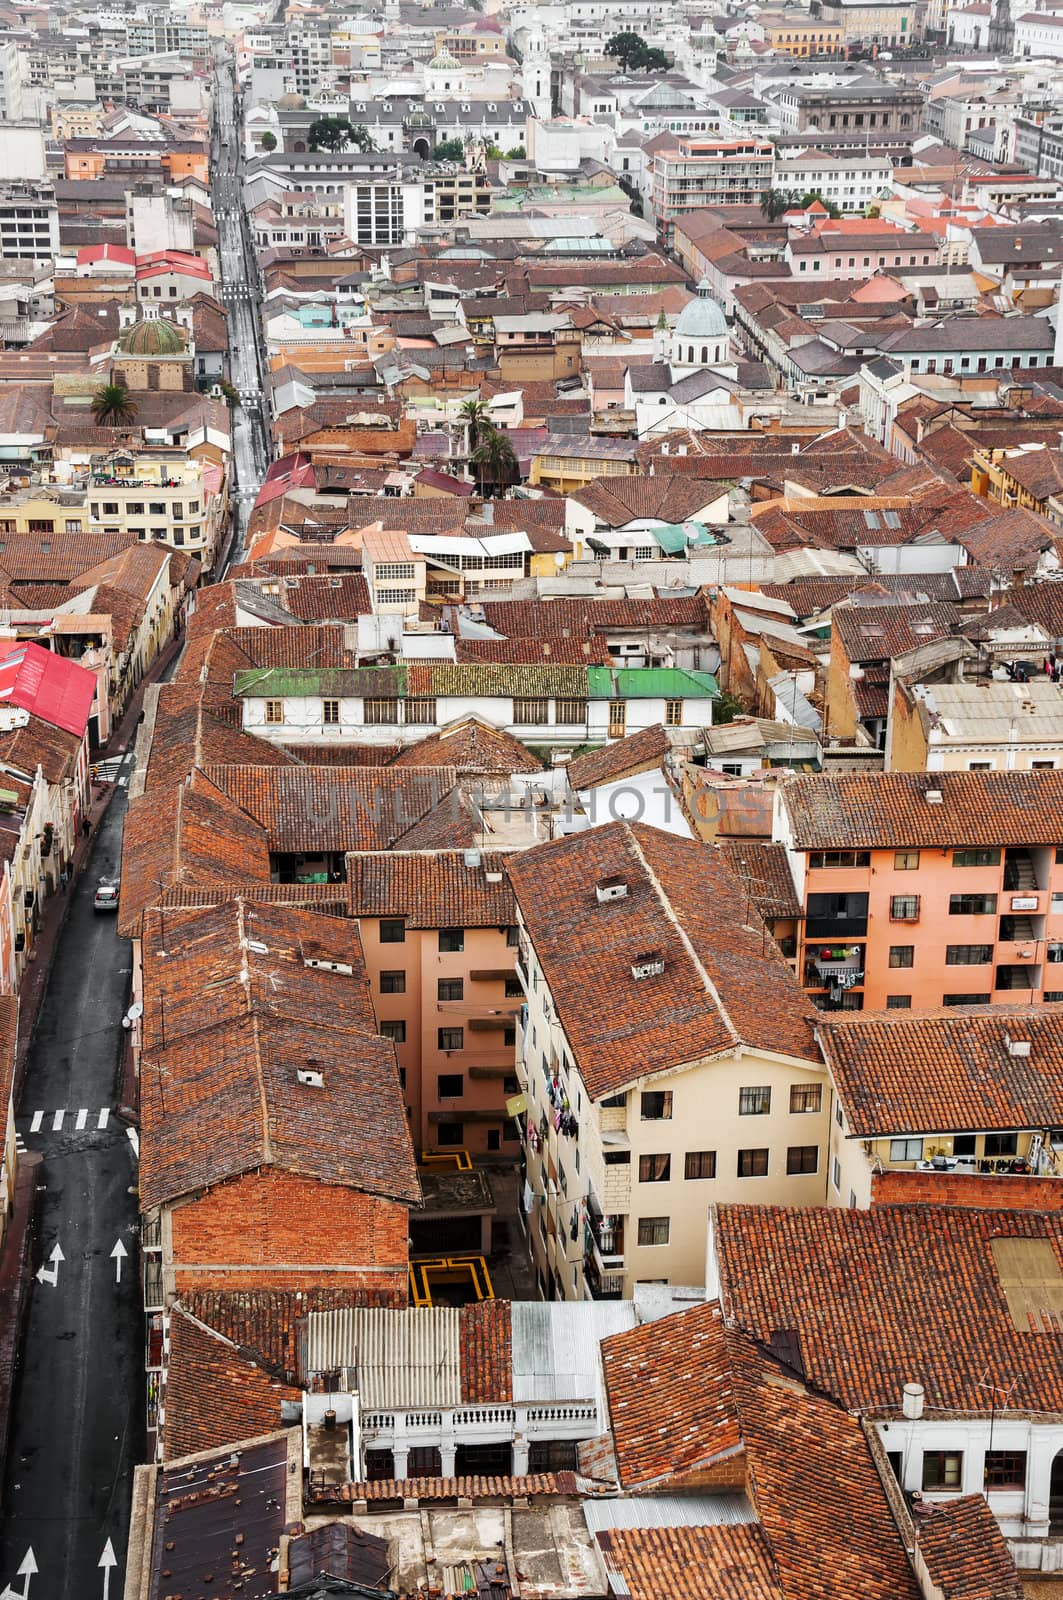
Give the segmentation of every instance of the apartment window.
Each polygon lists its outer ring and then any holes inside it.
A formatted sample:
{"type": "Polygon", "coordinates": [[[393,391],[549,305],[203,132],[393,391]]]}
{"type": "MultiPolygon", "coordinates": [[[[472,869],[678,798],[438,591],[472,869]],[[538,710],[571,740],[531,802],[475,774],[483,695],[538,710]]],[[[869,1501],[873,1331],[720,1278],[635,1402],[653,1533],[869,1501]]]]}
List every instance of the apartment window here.
{"type": "Polygon", "coordinates": [[[441,1147],[461,1147],[464,1143],[464,1125],[460,1121],[447,1124],[441,1124],[437,1126],[436,1137],[437,1145],[441,1147]]]}
{"type": "Polygon", "coordinates": [[[81,525],[79,519],[65,519],[65,531],[69,534],[75,534],[81,532],[81,525]]]}
{"type": "Polygon", "coordinates": [[[438,935],[438,948],[440,953],[458,953],[464,951],[464,928],[440,928],[438,935]]]}
{"type": "Polygon", "coordinates": [[[977,993],[945,993],[942,998],[942,1005],[946,1007],[990,1004],[990,993],[975,992],[977,993]]]}
{"type": "Polygon", "coordinates": [[[822,1098],[822,1086],[818,1084],[794,1084],[790,1086],[789,1109],[792,1114],[817,1113],[821,1110],[822,1098]]]}
{"type": "Polygon", "coordinates": [[[405,703],[405,720],[407,724],[419,724],[434,725],[436,721],[436,699],[429,697],[409,697],[405,703]]]}
{"type": "Polygon", "coordinates": [[[961,945],[949,945],[946,949],[946,965],[954,966],[973,965],[980,965],[988,963],[992,957],[992,946],[986,945],[963,944],[961,945]]]}
{"type": "Polygon", "coordinates": [[[322,703],[322,720],[325,725],[338,725],[340,721],[340,702],[336,699],[325,699],[322,703]]]}
{"type": "Polygon", "coordinates": [[[911,995],[894,994],[886,997],[886,1009],[910,1009],[912,1005],[912,999],[911,995]]]}
{"type": "Polygon", "coordinates": [[[919,916],[920,897],[912,895],[896,895],[891,897],[890,904],[890,921],[917,921],[919,916]]]}
{"type": "Polygon", "coordinates": [[[380,993],[385,994],[404,994],[406,990],[406,974],[404,970],[381,971],[380,978],[380,993]]]}
{"type": "Polygon", "coordinates": [[[890,968],[899,969],[912,968],[914,964],[914,946],[908,945],[896,945],[889,948],[888,964],[890,968]]]}
{"type": "Polygon", "coordinates": [[[514,703],[514,724],[524,726],[546,726],[549,720],[548,711],[549,701],[544,698],[515,698],[514,703]]]}
{"type": "Polygon", "coordinates": [[[920,862],[920,852],[916,850],[903,850],[895,852],[894,865],[895,870],[917,870],[920,862]]]}
{"type": "Polygon", "coordinates": [[[739,1098],[739,1115],[754,1115],[769,1114],[771,1105],[771,1091],[769,1086],[741,1087],[739,1098]]]}
{"type": "Polygon", "coordinates": [[[671,1091],[650,1091],[641,1093],[641,1120],[670,1120],[672,1116],[673,1095],[671,1091]]]}
{"type": "Polygon", "coordinates": [[[265,719],[267,724],[274,725],[284,724],[284,711],[283,700],[266,700],[265,719]]]}
{"type": "Polygon", "coordinates": [[[626,702],[622,701],[611,701],[609,708],[609,737],[617,739],[625,737],[626,727],[626,702]]]}
{"type": "Polygon", "coordinates": [[[463,1027],[444,1027],[437,1030],[437,1045],[440,1050],[459,1050],[463,1048],[463,1027]]]}
{"type": "Polygon", "coordinates": [[[819,1147],[817,1145],[788,1147],[786,1169],[788,1175],[802,1175],[815,1174],[818,1170],[819,1147]]]}
{"type": "Polygon", "coordinates": [[[555,702],[556,720],[557,725],[581,725],[586,722],[587,714],[587,701],[582,699],[560,699],[555,702]]]}
{"type": "Polygon", "coordinates": [[[839,1157],[835,1156],[832,1163],[831,1176],[833,1186],[840,1194],[841,1188],[841,1170],[839,1157]]]}
{"type": "Polygon", "coordinates": [[[987,1133],[984,1138],[984,1156],[989,1157],[1014,1157],[1017,1153],[1017,1135],[1013,1133],[1001,1134],[995,1134],[987,1133]]]}
{"type": "Polygon", "coordinates": [[[737,1154],[737,1176],[741,1178],[767,1176],[769,1166],[769,1152],[767,1148],[739,1150],[737,1154]]]}
{"type": "Polygon", "coordinates": [[[364,724],[369,725],[378,725],[397,724],[399,720],[398,708],[399,704],[398,699],[365,699],[363,703],[364,711],[364,724]]]}
{"type": "Polygon", "coordinates": [[[865,867],[870,865],[870,852],[865,850],[832,850],[828,851],[809,851],[809,868],[842,868],[865,867]]]}
{"type": "Polygon", "coordinates": [[[505,988],[504,990],[505,998],[523,998],[524,992],[523,986],[519,978],[514,976],[505,978],[505,988]]]}
{"type": "Polygon", "coordinates": [[[925,1453],[923,1458],[922,1477],[922,1490],[927,1491],[957,1491],[961,1488],[963,1456],[962,1452],[939,1451],[925,1453]]]}
{"type": "Polygon", "coordinates": [[[685,1153],[684,1176],[686,1180],[695,1180],[714,1179],[716,1175],[716,1151],[697,1151],[685,1153]]]}
{"type": "Polygon", "coordinates": [[[949,915],[991,915],[996,913],[998,897],[994,894],[951,894],[949,898],[949,915]]]}
{"type": "Polygon", "coordinates": [[[406,1024],[404,1020],[386,1020],[380,1022],[380,1032],[384,1038],[398,1044],[405,1043],[406,1039],[406,1024]]]}
{"type": "Polygon", "coordinates": [[[448,978],[437,980],[437,999],[442,1002],[459,1001],[463,999],[464,982],[462,978],[448,978]]]}
{"type": "Polygon", "coordinates": [[[668,699],[665,706],[665,721],[667,726],[682,726],[682,700],[668,699]]]}
{"type": "Polygon", "coordinates": [[[890,1145],[890,1161],[917,1161],[922,1159],[923,1147],[923,1142],[921,1138],[892,1138],[890,1145]]]}
{"type": "Polygon", "coordinates": [[[669,1241],[670,1221],[669,1217],[645,1217],[638,1220],[637,1240],[640,1247],[647,1247],[666,1246],[669,1241]]]}
{"type": "Polygon", "coordinates": [[[953,850],[952,865],[956,867],[978,867],[999,865],[1001,854],[1000,849],[988,848],[967,848],[953,850]]]}
{"type": "Polygon", "coordinates": [[[1027,1455],[1026,1451],[987,1450],[984,1460],[984,1480],[986,1489],[1007,1489],[1020,1490],[1025,1488],[1026,1482],[1027,1455]]]}
{"type": "Polygon", "coordinates": [[[464,1075],[459,1073],[438,1074],[438,1096],[439,1100],[462,1098],[464,1091],[464,1075]]]}
{"type": "Polygon", "coordinates": [[[379,926],[379,939],[382,944],[392,943],[400,944],[405,942],[405,924],[402,918],[394,919],[381,919],[379,926]]]}
{"type": "Polygon", "coordinates": [[[658,1154],[640,1155],[639,1160],[639,1182],[643,1183],[662,1182],[670,1180],[670,1154],[658,1154]]]}

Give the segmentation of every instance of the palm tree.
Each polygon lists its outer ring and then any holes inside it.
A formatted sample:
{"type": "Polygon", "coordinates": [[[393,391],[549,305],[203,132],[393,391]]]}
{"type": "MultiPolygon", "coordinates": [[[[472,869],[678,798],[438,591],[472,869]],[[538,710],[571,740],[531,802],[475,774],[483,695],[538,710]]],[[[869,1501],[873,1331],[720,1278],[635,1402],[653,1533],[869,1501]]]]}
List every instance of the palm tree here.
{"type": "Polygon", "coordinates": [[[760,209],[768,221],[774,221],[786,211],[799,205],[801,197],[796,191],[769,189],[764,191],[761,197],[760,209]]]}
{"type": "Polygon", "coordinates": [[[467,430],[468,442],[468,451],[471,456],[476,450],[482,434],[489,429],[489,408],[486,403],[476,398],[470,398],[459,407],[459,414],[467,430]]]}
{"type": "Polygon", "coordinates": [[[485,495],[488,484],[497,492],[509,486],[519,475],[519,465],[511,443],[503,434],[490,427],[482,429],[481,441],[470,457],[475,468],[481,495],[485,495]]]}
{"type": "Polygon", "coordinates": [[[96,422],[101,426],[121,426],[130,424],[135,420],[138,408],[125,383],[120,381],[104,384],[94,393],[91,403],[91,408],[96,422]]]}

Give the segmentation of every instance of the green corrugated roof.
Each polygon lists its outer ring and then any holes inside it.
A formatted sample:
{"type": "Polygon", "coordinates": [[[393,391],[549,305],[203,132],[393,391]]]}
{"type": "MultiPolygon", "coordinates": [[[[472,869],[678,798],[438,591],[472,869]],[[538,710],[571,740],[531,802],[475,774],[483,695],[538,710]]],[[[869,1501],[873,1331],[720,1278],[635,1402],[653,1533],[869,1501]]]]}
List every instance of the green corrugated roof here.
{"type": "Polygon", "coordinates": [[[401,665],[350,669],[276,668],[244,670],[234,675],[234,696],[271,698],[346,697],[397,698],[406,695],[406,667],[401,665]]]}
{"type": "Polygon", "coordinates": [[[684,524],[668,524],[648,529],[649,534],[657,541],[663,550],[670,554],[676,554],[690,547],[712,546],[719,542],[717,534],[703,524],[695,522],[684,524]]]}
{"type": "Polygon", "coordinates": [[[620,669],[592,666],[587,669],[590,698],[618,699],[660,698],[671,699],[698,698],[717,698],[720,692],[715,678],[711,673],[673,668],[628,668],[620,669]]]}

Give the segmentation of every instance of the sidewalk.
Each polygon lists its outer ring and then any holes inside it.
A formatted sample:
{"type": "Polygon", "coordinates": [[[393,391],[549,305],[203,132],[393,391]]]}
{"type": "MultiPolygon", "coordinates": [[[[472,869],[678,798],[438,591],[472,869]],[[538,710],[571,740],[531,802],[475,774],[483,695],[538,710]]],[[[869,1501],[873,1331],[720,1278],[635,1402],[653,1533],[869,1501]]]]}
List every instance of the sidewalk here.
{"type": "Polygon", "coordinates": [[[38,1169],[43,1161],[40,1155],[30,1153],[20,1156],[13,1214],[9,1221],[0,1255],[0,1477],[5,1470],[11,1402],[16,1376],[22,1325],[32,1267],[35,1199],[38,1169]]]}
{"type": "Polygon", "coordinates": [[[134,692],[120,721],[112,731],[110,738],[97,754],[101,758],[125,752],[133,741],[142,708],[146,689],[163,676],[184,645],[185,636],[183,631],[166,646],[155,659],[134,692]]]}

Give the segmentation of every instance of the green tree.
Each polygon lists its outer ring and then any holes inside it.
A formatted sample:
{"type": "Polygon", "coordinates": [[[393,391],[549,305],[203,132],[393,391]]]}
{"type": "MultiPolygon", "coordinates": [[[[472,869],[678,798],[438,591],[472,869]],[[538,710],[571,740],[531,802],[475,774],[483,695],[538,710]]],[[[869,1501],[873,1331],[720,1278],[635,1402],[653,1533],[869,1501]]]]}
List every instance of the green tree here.
{"type": "Polygon", "coordinates": [[[219,386],[223,396],[230,409],[235,409],[240,406],[241,402],[237,391],[233,385],[226,380],[222,380],[219,386]]]}
{"type": "Polygon", "coordinates": [[[272,132],[267,130],[261,135],[260,145],[262,150],[268,152],[274,151],[277,147],[277,141],[276,137],[272,132]]]}
{"type": "Polygon", "coordinates": [[[789,190],[767,189],[761,195],[760,208],[767,220],[774,221],[786,211],[800,205],[800,196],[794,191],[789,190]]]}
{"type": "Polygon", "coordinates": [[[137,404],[132,398],[124,381],[106,383],[96,390],[91,401],[91,409],[96,422],[101,426],[121,426],[130,424],[135,420],[138,410],[137,404]]]}
{"type": "Polygon", "coordinates": [[[345,149],[353,140],[354,131],[348,118],[326,117],[317,118],[311,123],[308,132],[309,147],[311,151],[321,150],[338,151],[345,149]]]}
{"type": "Polygon", "coordinates": [[[667,72],[672,66],[672,62],[665,52],[657,48],[647,48],[638,64],[639,70],[667,72]]]}
{"type": "Polygon", "coordinates": [[[842,213],[834,202],[825,198],[819,190],[813,190],[805,193],[799,202],[799,206],[804,209],[817,202],[824,207],[831,218],[839,218],[842,213]]]}
{"type": "Polygon", "coordinates": [[[523,145],[518,145],[505,152],[506,159],[526,160],[526,151],[523,145]]]}
{"type": "Polygon", "coordinates": [[[488,143],[485,148],[485,153],[486,159],[497,160],[502,159],[503,153],[500,147],[496,144],[492,143],[488,143]]]}
{"type": "Polygon", "coordinates": [[[639,60],[647,47],[639,34],[633,31],[622,31],[610,38],[605,45],[605,53],[613,58],[626,70],[633,68],[639,64],[639,60]]]}
{"type": "Polygon", "coordinates": [[[745,714],[745,709],[741,701],[728,691],[723,690],[717,699],[712,702],[711,713],[713,726],[723,725],[731,722],[737,716],[745,714]]]}
{"type": "Polygon", "coordinates": [[[501,493],[519,477],[519,467],[515,453],[510,442],[505,435],[488,426],[482,430],[479,444],[470,459],[475,468],[480,494],[501,493]]]}
{"type": "Polygon", "coordinates": [[[375,142],[365,125],[359,124],[351,126],[349,140],[362,153],[374,152],[376,148],[375,142]]]}
{"type": "Polygon", "coordinates": [[[489,409],[486,403],[476,398],[471,398],[460,405],[459,415],[466,428],[468,437],[468,448],[470,456],[475,452],[480,442],[481,435],[490,430],[489,409]]]}
{"type": "Polygon", "coordinates": [[[463,141],[458,138],[452,138],[440,142],[432,149],[432,159],[439,161],[450,161],[459,162],[464,160],[465,150],[463,141]]]}

